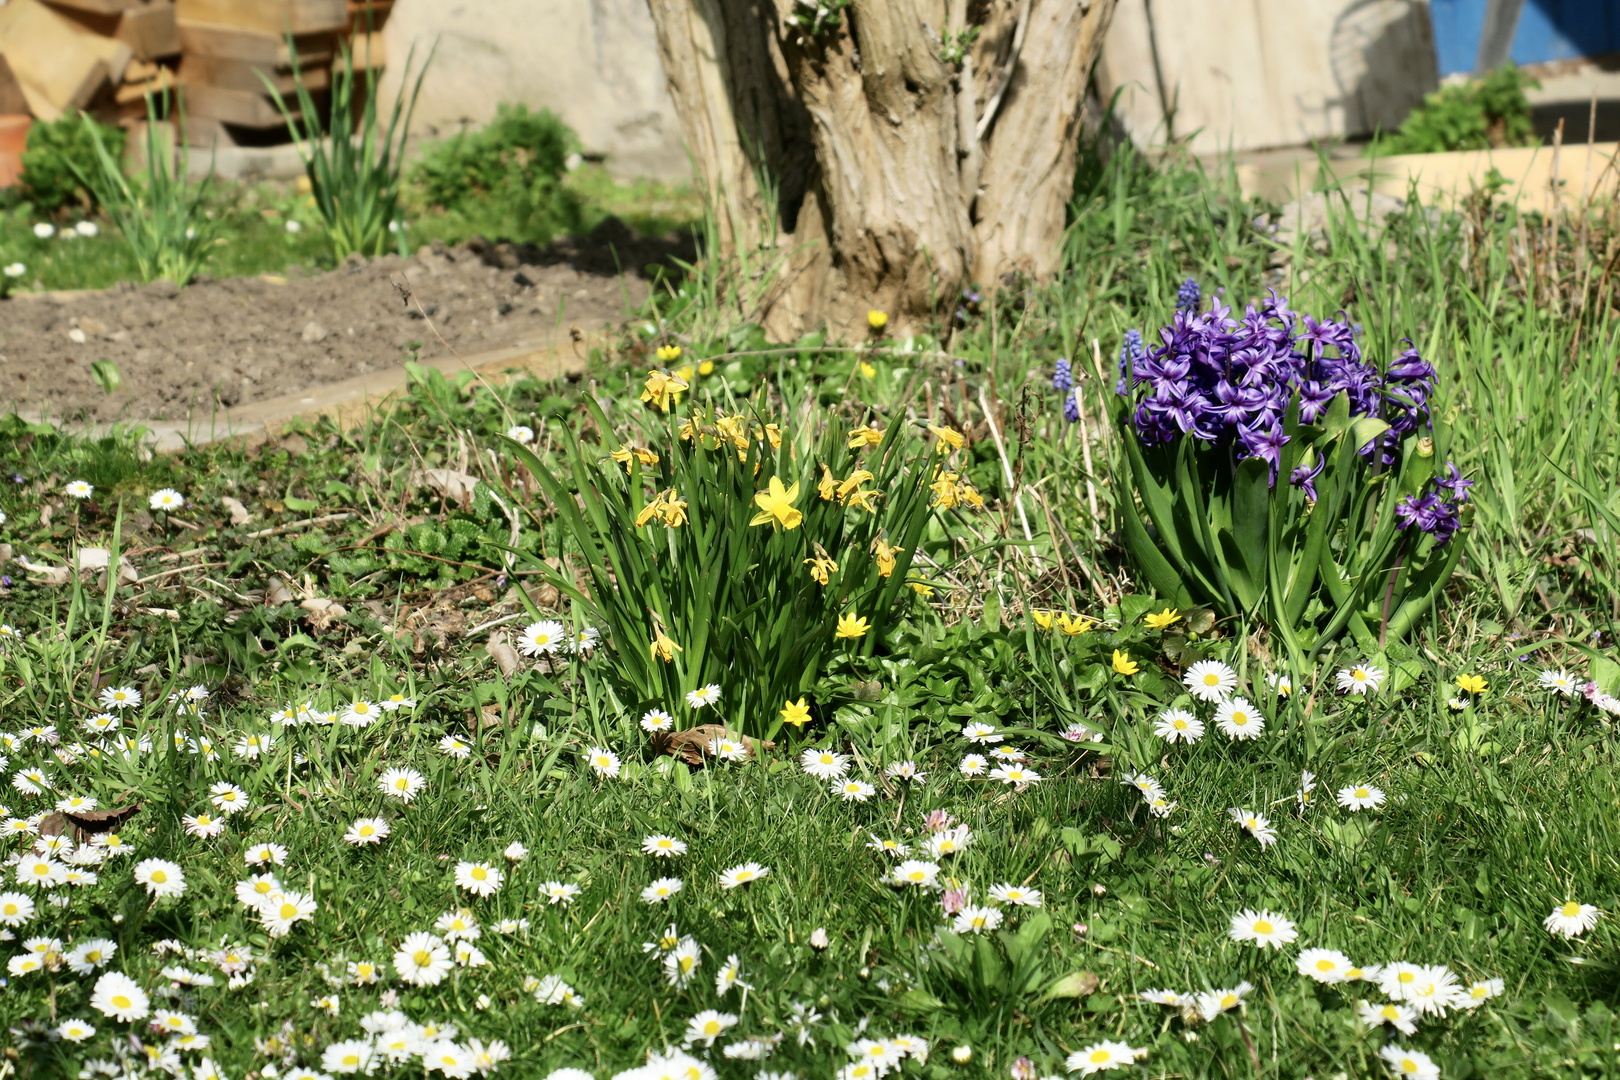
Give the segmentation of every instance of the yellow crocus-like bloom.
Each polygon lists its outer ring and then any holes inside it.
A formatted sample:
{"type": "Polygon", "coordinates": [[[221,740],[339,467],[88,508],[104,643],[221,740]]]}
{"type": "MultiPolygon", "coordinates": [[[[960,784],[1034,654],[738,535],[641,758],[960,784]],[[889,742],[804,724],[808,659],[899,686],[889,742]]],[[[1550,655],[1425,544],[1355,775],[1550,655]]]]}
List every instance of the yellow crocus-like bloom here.
{"type": "Polygon", "coordinates": [[[850,432],[848,439],[848,449],[857,450],[867,446],[875,447],[880,445],[884,437],[884,431],[867,426],[860,426],[850,432]]]}
{"type": "Polygon", "coordinates": [[[837,482],[836,478],[828,467],[823,463],[822,467],[822,477],[817,488],[819,497],[826,502],[834,499],[836,495],[837,482]]]}
{"type": "Polygon", "coordinates": [[[883,311],[874,309],[868,311],[867,316],[868,325],[873,330],[882,330],[886,325],[889,316],[883,311]]]}
{"type": "Polygon", "coordinates": [[[655,370],[649,374],[640,401],[651,402],[664,412],[668,412],[674,396],[688,389],[690,385],[682,379],[664,372],[655,370]]]}
{"type": "Polygon", "coordinates": [[[679,345],[671,344],[667,344],[659,347],[656,351],[656,356],[661,362],[669,363],[679,359],[683,351],[679,345]]]}
{"type": "Polygon", "coordinates": [[[876,373],[875,366],[865,361],[861,361],[858,368],[859,372],[863,378],[870,380],[874,378],[876,373]]]}
{"type": "Polygon", "coordinates": [[[842,502],[863,483],[874,479],[874,474],[863,468],[858,468],[845,480],[839,484],[836,492],[838,499],[842,502]]]}
{"type": "Polygon", "coordinates": [[[1146,617],[1146,625],[1152,629],[1163,629],[1179,621],[1180,617],[1178,609],[1172,608],[1166,608],[1165,610],[1156,614],[1149,613],[1146,617]]]}
{"type": "Polygon", "coordinates": [[[880,576],[887,578],[891,576],[897,566],[896,554],[904,552],[904,548],[891,546],[886,540],[879,538],[874,541],[873,549],[876,563],[880,576]]]}
{"type": "Polygon", "coordinates": [[[800,485],[796,482],[790,487],[785,488],[780,478],[773,476],[769,481],[767,490],[756,493],[755,502],[759,510],[750,521],[750,525],[758,525],[770,522],[774,528],[778,526],[791,530],[797,528],[802,523],[803,515],[794,505],[799,495],[800,485]]]}
{"type": "Polygon", "coordinates": [[[874,515],[877,511],[874,500],[883,494],[875,490],[859,490],[850,494],[845,501],[846,505],[863,508],[874,515]]]}
{"type": "Polygon", "coordinates": [[[1141,666],[1131,659],[1128,653],[1115,649],[1112,656],[1112,664],[1114,671],[1121,675],[1130,676],[1139,672],[1141,666]]]}
{"type": "Polygon", "coordinates": [[[840,616],[837,624],[836,637],[840,639],[857,639],[865,635],[869,627],[869,621],[865,618],[856,616],[855,612],[849,612],[840,616]]]}
{"type": "Polygon", "coordinates": [[[1055,611],[1047,609],[1030,608],[1030,614],[1037,627],[1043,630],[1050,630],[1054,623],[1055,611]]]}
{"type": "Polygon", "coordinates": [[[951,451],[961,449],[965,444],[965,436],[951,428],[929,424],[927,430],[938,438],[936,449],[941,453],[947,453],[951,451]]]}
{"type": "Polygon", "coordinates": [[[684,649],[667,636],[661,627],[655,629],[655,635],[650,644],[651,655],[656,658],[666,663],[672,663],[674,652],[684,652],[684,649]]]}
{"type": "Polygon", "coordinates": [[[1464,691],[1472,695],[1483,695],[1487,690],[1488,684],[1483,677],[1475,674],[1462,674],[1455,681],[1457,686],[1464,691]]]}
{"type": "Polygon", "coordinates": [[[797,702],[787,701],[780,713],[783,722],[792,725],[797,729],[802,729],[802,726],[810,720],[810,711],[805,699],[802,695],[797,702]]]}
{"type": "Polygon", "coordinates": [[[817,556],[802,561],[811,567],[810,574],[821,586],[829,585],[830,575],[838,571],[838,564],[827,555],[820,545],[816,545],[817,556]]]}
{"type": "Polygon", "coordinates": [[[1094,625],[1092,621],[1081,616],[1068,613],[1064,613],[1058,616],[1056,620],[1059,630],[1066,635],[1073,636],[1088,632],[1094,625]]]}

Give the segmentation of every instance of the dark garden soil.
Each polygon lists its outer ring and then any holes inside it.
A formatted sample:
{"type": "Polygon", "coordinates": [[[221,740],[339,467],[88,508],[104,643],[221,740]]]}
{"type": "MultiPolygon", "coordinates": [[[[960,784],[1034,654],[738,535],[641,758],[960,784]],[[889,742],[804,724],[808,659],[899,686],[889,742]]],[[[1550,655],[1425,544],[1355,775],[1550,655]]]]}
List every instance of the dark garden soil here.
{"type": "Polygon", "coordinates": [[[423,249],[414,257],[356,258],[332,271],[194,282],[180,291],[167,281],[70,294],[22,295],[0,303],[0,414],[13,411],[54,420],[183,419],[283,395],[399,365],[415,342],[424,358],[446,355],[413,304],[407,307],[394,283],[401,274],[448,344],[464,357],[505,347],[565,344],[575,329],[586,332],[624,320],[644,302],[657,266],[693,256],[689,235],[645,240],[611,218],[587,237],[560,241],[546,248],[479,242],[423,249]],[[109,396],[93,377],[92,365],[100,360],[116,363],[123,385],[109,396]]]}

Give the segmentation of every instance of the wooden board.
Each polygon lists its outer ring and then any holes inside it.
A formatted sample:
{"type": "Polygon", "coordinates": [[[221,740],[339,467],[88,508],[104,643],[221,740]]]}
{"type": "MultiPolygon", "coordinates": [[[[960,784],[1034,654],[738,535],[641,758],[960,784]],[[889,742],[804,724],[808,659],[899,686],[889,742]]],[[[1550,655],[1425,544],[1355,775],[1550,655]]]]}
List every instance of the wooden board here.
{"type": "Polygon", "coordinates": [[[114,94],[114,102],[120,106],[130,103],[139,104],[141,116],[145,115],[145,98],[148,92],[158,94],[175,86],[177,82],[175,75],[167,68],[159,68],[152,76],[144,79],[128,80],[117,88],[114,94]]]}
{"type": "Polygon", "coordinates": [[[281,36],[289,32],[295,35],[340,29],[348,25],[349,17],[345,0],[177,0],[177,15],[181,23],[204,23],[281,36]]]}
{"type": "Polygon", "coordinates": [[[384,44],[384,36],[380,31],[369,34],[357,33],[350,39],[349,46],[351,52],[353,68],[357,71],[368,69],[379,70],[386,67],[386,54],[384,44]]]}
{"type": "Polygon", "coordinates": [[[263,94],[199,85],[186,84],[185,99],[188,116],[203,117],[251,128],[269,128],[284,125],[284,118],[272,99],[263,94]]]}
{"type": "MultiPolygon", "coordinates": [[[[189,54],[183,57],[179,70],[181,79],[187,86],[205,86],[263,95],[267,93],[264,78],[268,78],[278,91],[289,97],[296,93],[297,81],[288,68],[254,63],[249,61],[224,59],[189,54]]],[[[301,68],[301,76],[305,88],[313,92],[328,89],[330,85],[330,70],[326,65],[301,68]]]]}
{"type": "Polygon", "coordinates": [[[54,5],[93,15],[109,15],[116,16],[126,10],[140,6],[144,0],[52,0],[54,5]]]}
{"type": "Polygon", "coordinates": [[[28,111],[28,103],[19,81],[12,71],[4,56],[0,54],[0,116],[26,115],[28,111]]]}
{"type": "Polygon", "coordinates": [[[357,36],[370,32],[378,32],[384,28],[391,13],[392,0],[373,0],[369,4],[363,0],[347,0],[350,30],[353,35],[357,36]]]}
{"type": "MultiPolygon", "coordinates": [[[[182,18],[178,25],[182,48],[185,54],[222,59],[232,59],[281,68],[290,67],[292,55],[284,35],[242,29],[232,26],[188,21],[182,18]]],[[[330,31],[294,37],[293,45],[301,65],[310,66],[330,62],[333,54],[333,39],[330,31]]]]}
{"type": "Polygon", "coordinates": [[[181,45],[175,7],[172,2],[156,2],[128,10],[121,16],[115,36],[130,45],[137,59],[152,60],[181,53],[181,45]]]}
{"type": "Polygon", "coordinates": [[[132,50],[122,42],[98,36],[36,0],[13,0],[0,7],[0,55],[5,57],[28,103],[28,112],[40,120],[55,120],[63,114],[85,107],[116,71],[118,79],[132,57],[132,50]]]}

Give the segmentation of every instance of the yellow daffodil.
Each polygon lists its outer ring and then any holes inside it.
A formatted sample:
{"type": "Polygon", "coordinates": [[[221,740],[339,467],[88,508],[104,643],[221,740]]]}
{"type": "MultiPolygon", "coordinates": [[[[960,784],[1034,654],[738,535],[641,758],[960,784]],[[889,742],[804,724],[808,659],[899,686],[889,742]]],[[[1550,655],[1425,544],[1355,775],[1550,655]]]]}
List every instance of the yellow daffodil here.
{"type": "Polygon", "coordinates": [[[740,451],[746,451],[748,447],[748,436],[747,417],[741,414],[729,417],[719,415],[715,421],[715,426],[722,438],[728,440],[740,451]]]}
{"type": "Polygon", "coordinates": [[[859,617],[852,611],[839,616],[836,632],[836,637],[840,639],[858,639],[865,635],[869,627],[867,618],[859,617]]]}
{"type": "Polygon", "coordinates": [[[859,372],[863,378],[870,380],[874,378],[876,373],[875,366],[865,361],[861,361],[858,368],[859,372]]]}
{"type": "Polygon", "coordinates": [[[829,585],[830,575],[838,571],[838,564],[818,544],[814,546],[817,554],[812,558],[803,560],[804,564],[811,567],[810,574],[821,586],[829,585]]]}
{"type": "Polygon", "coordinates": [[[640,401],[651,402],[664,412],[668,412],[674,396],[690,388],[689,384],[679,378],[660,371],[654,371],[649,374],[640,401]]]}
{"type": "Polygon", "coordinates": [[[646,466],[656,465],[661,460],[657,453],[647,448],[630,446],[626,445],[610,452],[610,457],[615,461],[625,467],[626,471],[630,471],[632,458],[639,461],[646,466]]]}
{"type": "Polygon", "coordinates": [[[637,515],[634,522],[636,528],[642,528],[655,518],[660,518],[662,514],[662,496],[659,495],[648,501],[637,515]]]}
{"type": "Polygon", "coordinates": [[[773,449],[781,448],[782,435],[780,427],[775,424],[765,424],[762,429],[759,425],[755,425],[755,439],[762,438],[770,444],[773,449]]]}
{"type": "Polygon", "coordinates": [[[838,499],[842,502],[863,483],[874,479],[874,475],[869,471],[863,468],[858,468],[846,479],[839,484],[836,491],[838,499]]]}
{"type": "Polygon", "coordinates": [[[884,431],[867,426],[860,426],[851,431],[848,438],[848,449],[857,450],[867,446],[875,447],[880,445],[884,437],[884,431]]]}
{"type": "Polygon", "coordinates": [[[908,581],[907,584],[917,594],[925,598],[933,596],[935,592],[934,586],[929,582],[925,576],[921,576],[917,579],[908,581]]]}
{"type": "Polygon", "coordinates": [[[961,449],[965,444],[965,436],[951,428],[930,424],[927,430],[937,438],[936,451],[942,454],[961,449]]]}
{"type": "Polygon", "coordinates": [[[673,344],[666,344],[658,347],[656,354],[657,358],[662,362],[667,364],[679,359],[683,351],[679,345],[673,344]]]}
{"type": "Polygon", "coordinates": [[[706,376],[711,375],[715,367],[713,360],[703,360],[698,366],[697,371],[700,376],[706,376]]]}
{"type": "Polygon", "coordinates": [[[859,490],[850,494],[845,501],[845,505],[862,508],[873,514],[877,512],[875,501],[882,493],[875,490],[859,490]]]}
{"type": "Polygon", "coordinates": [[[810,720],[810,711],[805,699],[802,695],[797,702],[787,701],[780,713],[783,722],[792,725],[797,729],[802,729],[803,725],[810,720]]]}
{"type": "Polygon", "coordinates": [[[688,518],[686,512],[687,504],[685,500],[679,498],[673,488],[666,492],[662,504],[661,516],[667,526],[672,527],[677,527],[687,522],[688,518]]]}
{"type": "Polygon", "coordinates": [[[637,447],[633,449],[634,456],[645,466],[652,466],[658,464],[660,460],[660,456],[656,452],[644,447],[637,447]]]}
{"type": "Polygon", "coordinates": [[[949,509],[958,504],[958,473],[940,471],[930,485],[935,497],[932,506],[938,509],[949,509]]]}
{"type": "Polygon", "coordinates": [[[817,489],[819,497],[825,501],[832,501],[836,496],[837,482],[836,478],[828,467],[824,463],[822,467],[822,476],[817,489]]]}
{"type": "Polygon", "coordinates": [[[674,652],[683,652],[684,649],[667,636],[662,628],[658,626],[655,630],[655,635],[650,644],[651,655],[667,664],[673,661],[674,652]]]}
{"type": "Polygon", "coordinates": [[[887,325],[888,317],[884,311],[874,309],[867,312],[867,321],[870,328],[875,331],[880,331],[887,325]]]}
{"type": "Polygon", "coordinates": [[[1056,620],[1058,628],[1064,635],[1074,636],[1088,632],[1095,624],[1090,620],[1078,615],[1067,613],[1063,613],[1058,616],[1056,620]]]}
{"type": "Polygon", "coordinates": [[[957,500],[978,509],[984,509],[984,500],[980,492],[970,484],[963,482],[958,484],[956,494],[957,500]]]}
{"type": "Polygon", "coordinates": [[[758,525],[770,522],[774,529],[778,526],[790,530],[797,528],[802,523],[803,515],[794,505],[799,495],[800,485],[796,482],[790,487],[785,488],[780,478],[773,476],[769,481],[767,490],[756,493],[755,502],[759,510],[750,521],[750,525],[758,525]]]}
{"type": "Polygon", "coordinates": [[[1030,608],[1030,614],[1037,627],[1043,630],[1050,630],[1054,624],[1055,611],[1047,609],[1030,608]]]}
{"type": "Polygon", "coordinates": [[[1128,653],[1115,649],[1112,656],[1112,666],[1114,671],[1121,675],[1130,676],[1139,672],[1141,666],[1131,659],[1128,653]]]}
{"type": "Polygon", "coordinates": [[[896,555],[904,552],[904,548],[891,546],[886,540],[879,538],[874,541],[873,548],[876,564],[881,577],[887,578],[891,576],[897,565],[896,555]]]}
{"type": "Polygon", "coordinates": [[[1466,693],[1477,696],[1486,693],[1488,685],[1487,681],[1481,676],[1474,674],[1462,674],[1455,681],[1457,686],[1466,693]]]}

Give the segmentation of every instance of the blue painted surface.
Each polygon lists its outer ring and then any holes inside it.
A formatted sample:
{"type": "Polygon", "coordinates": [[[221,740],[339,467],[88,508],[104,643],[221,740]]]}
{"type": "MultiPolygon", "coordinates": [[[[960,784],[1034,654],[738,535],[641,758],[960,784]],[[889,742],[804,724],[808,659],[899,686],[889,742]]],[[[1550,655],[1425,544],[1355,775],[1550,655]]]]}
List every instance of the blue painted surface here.
{"type": "MultiPolygon", "coordinates": [[[[1522,65],[1620,52],[1620,0],[1526,0],[1510,51],[1513,62],[1522,65]]],[[[1440,75],[1473,72],[1488,0],[1429,0],[1440,75]]]]}

